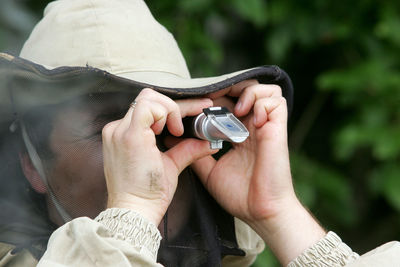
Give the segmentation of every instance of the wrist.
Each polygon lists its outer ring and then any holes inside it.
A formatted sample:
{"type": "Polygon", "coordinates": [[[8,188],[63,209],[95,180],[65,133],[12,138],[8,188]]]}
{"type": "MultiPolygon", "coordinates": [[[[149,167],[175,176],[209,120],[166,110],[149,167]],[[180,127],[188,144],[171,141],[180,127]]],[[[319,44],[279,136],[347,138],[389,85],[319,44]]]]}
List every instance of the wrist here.
{"type": "Polygon", "coordinates": [[[282,265],[285,266],[292,260],[301,254],[305,250],[317,242],[326,235],[326,232],[296,198],[290,202],[290,205],[275,214],[274,215],[262,220],[251,222],[249,224],[263,239],[274,253],[282,265]]]}
{"type": "Polygon", "coordinates": [[[261,226],[265,231],[266,229],[268,234],[273,234],[273,233],[282,229],[282,226],[288,224],[292,218],[298,216],[306,211],[304,207],[296,197],[290,197],[292,198],[287,198],[281,201],[277,201],[273,204],[273,208],[271,208],[267,215],[260,217],[260,219],[249,222],[249,225],[253,225],[257,227],[261,226]]]}

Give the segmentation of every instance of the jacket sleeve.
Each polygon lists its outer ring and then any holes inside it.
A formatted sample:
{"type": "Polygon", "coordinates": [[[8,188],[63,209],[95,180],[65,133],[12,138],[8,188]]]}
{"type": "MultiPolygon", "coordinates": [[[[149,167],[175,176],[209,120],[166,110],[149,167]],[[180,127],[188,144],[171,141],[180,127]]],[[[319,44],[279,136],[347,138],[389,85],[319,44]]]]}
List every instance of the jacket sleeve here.
{"type": "Polygon", "coordinates": [[[156,263],[157,253],[160,244],[161,236],[156,226],[146,220],[138,214],[128,209],[120,209],[112,208],[100,213],[98,217],[94,220],[84,217],[75,219],[67,223],[54,232],[50,238],[46,252],[37,265],[41,267],[83,266],[162,266],[156,263]]]}
{"type": "Polygon", "coordinates": [[[399,266],[400,262],[400,242],[389,242],[361,256],[351,250],[335,233],[329,232],[326,236],[314,245],[306,250],[289,264],[288,267],[324,266],[341,267],[341,266],[352,267],[366,267],[375,266],[384,267],[399,266]]]}
{"type": "Polygon", "coordinates": [[[345,266],[348,267],[367,267],[374,266],[385,267],[400,266],[400,242],[396,241],[392,241],[381,246],[363,255],[358,259],[345,266]]]}

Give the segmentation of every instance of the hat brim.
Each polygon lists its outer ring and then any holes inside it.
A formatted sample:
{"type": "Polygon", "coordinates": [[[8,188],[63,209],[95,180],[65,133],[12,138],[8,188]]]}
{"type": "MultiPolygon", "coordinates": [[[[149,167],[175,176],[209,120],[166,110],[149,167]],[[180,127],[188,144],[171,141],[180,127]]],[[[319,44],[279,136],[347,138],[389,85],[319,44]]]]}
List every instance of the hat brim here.
{"type": "Polygon", "coordinates": [[[290,78],[283,70],[276,66],[263,66],[214,77],[189,79],[185,79],[168,73],[160,72],[131,72],[115,75],[100,69],[88,66],[84,67],[60,67],[53,69],[49,69],[30,61],[4,53],[0,53],[0,112],[1,116],[0,123],[15,119],[15,114],[23,112],[37,106],[59,103],[77,96],[93,93],[118,92],[137,94],[144,88],[151,88],[174,99],[181,98],[201,96],[221,90],[248,79],[256,79],[263,83],[280,85],[283,95],[287,100],[289,115],[292,109],[293,101],[293,88],[290,78]]]}

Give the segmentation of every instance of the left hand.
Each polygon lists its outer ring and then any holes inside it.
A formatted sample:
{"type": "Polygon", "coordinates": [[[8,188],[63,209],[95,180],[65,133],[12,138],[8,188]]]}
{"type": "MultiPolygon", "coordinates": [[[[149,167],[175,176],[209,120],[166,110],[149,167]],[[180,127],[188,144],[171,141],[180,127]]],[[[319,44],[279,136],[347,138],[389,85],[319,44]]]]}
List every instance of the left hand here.
{"type": "Polygon", "coordinates": [[[187,99],[174,101],[166,96],[150,89],[143,89],[136,99],[136,108],[131,107],[122,119],[108,123],[103,129],[103,144],[104,170],[108,193],[107,207],[128,208],[137,212],[156,225],[160,223],[174,195],[178,180],[178,176],[182,170],[196,159],[215,153],[218,150],[211,150],[205,140],[189,139],[164,152],[159,150],[156,143],[156,135],[160,134],[166,124],[170,133],[179,137],[183,132],[182,117],[198,115],[204,108],[212,106],[212,101],[208,99],[187,99]]]}

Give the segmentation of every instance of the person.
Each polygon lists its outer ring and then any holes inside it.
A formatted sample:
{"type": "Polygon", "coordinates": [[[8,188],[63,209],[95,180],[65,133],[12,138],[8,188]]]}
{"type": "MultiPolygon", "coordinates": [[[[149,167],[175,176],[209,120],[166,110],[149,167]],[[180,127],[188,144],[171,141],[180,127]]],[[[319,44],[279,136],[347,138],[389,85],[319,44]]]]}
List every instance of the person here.
{"type": "MultiPolygon", "coordinates": [[[[355,253],[332,232],[327,233],[301,204],[295,194],[291,180],[286,125],[291,102],[291,84],[285,73],[276,67],[261,67],[213,78],[191,79],[182,56],[172,36],[154,20],[144,2],[140,0],[59,0],[49,5],[41,22],[35,28],[18,58],[4,53],[0,55],[2,126],[11,124],[11,133],[3,134],[17,142],[17,156],[22,178],[7,194],[8,198],[0,202],[3,209],[1,238],[2,264],[50,266],[161,266],[249,266],[263,249],[264,240],[284,266],[392,266],[399,262],[399,242],[389,243],[361,257],[355,253]],[[250,133],[248,140],[217,156],[206,141],[189,138],[179,138],[183,133],[182,117],[199,115],[203,108],[211,106],[225,106],[244,122],[250,133]],[[19,199],[20,184],[27,185],[30,199],[19,199]]],[[[1,147],[7,153],[11,142],[1,147]]]]}

